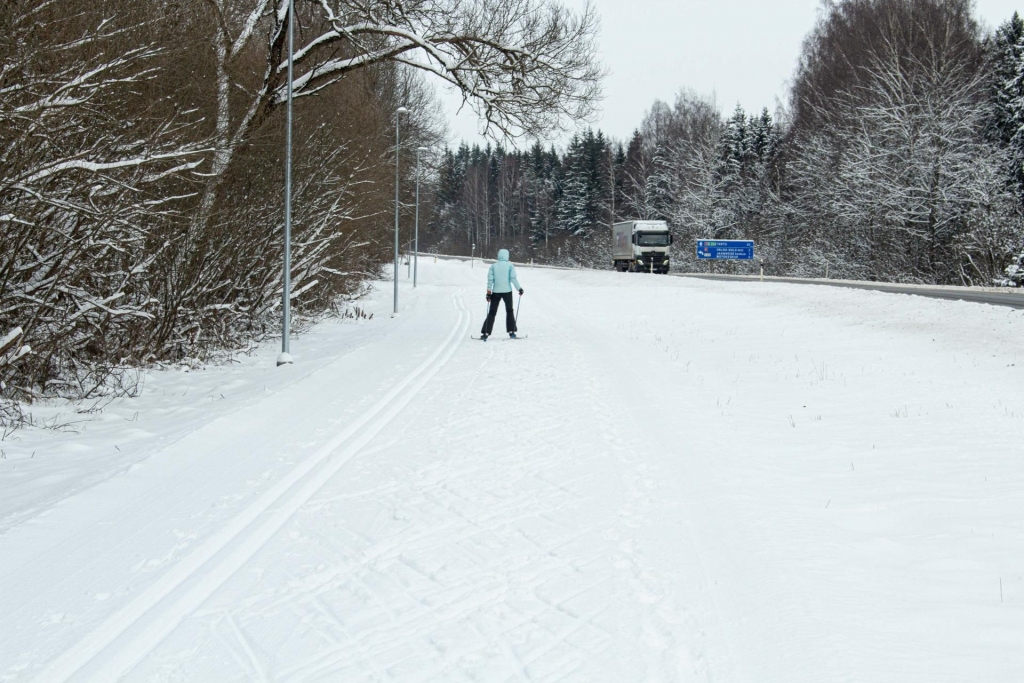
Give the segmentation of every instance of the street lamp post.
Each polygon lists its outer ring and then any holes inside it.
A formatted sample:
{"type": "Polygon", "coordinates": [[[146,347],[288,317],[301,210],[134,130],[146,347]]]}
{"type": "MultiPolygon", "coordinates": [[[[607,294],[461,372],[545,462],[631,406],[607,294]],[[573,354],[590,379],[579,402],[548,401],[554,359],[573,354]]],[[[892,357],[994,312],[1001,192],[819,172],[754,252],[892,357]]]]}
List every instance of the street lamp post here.
{"type": "Polygon", "coordinates": [[[427,151],[427,147],[418,147],[416,159],[416,188],[415,211],[414,253],[413,260],[413,283],[414,289],[417,285],[418,265],[418,228],[419,206],[420,167],[420,153],[427,151]]]}
{"type": "Polygon", "coordinates": [[[399,172],[400,132],[399,124],[401,115],[406,114],[410,111],[404,107],[400,107],[395,111],[396,131],[395,172],[395,216],[394,239],[394,301],[392,318],[398,315],[398,278],[399,256],[399,172]]]}
{"type": "Polygon", "coordinates": [[[294,26],[294,0],[289,0],[288,13],[288,53],[287,76],[286,133],[285,184],[284,253],[282,293],[282,350],[277,359],[277,366],[292,364],[293,360],[290,354],[290,282],[292,195],[292,126],[293,80],[294,26]]]}

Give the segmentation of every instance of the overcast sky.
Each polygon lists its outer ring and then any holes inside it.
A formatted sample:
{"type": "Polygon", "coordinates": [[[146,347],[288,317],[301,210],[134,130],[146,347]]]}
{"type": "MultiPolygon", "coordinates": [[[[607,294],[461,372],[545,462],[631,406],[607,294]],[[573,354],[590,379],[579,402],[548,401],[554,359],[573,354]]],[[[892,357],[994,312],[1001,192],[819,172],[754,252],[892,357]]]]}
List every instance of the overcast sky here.
{"type": "MultiPolygon", "coordinates": [[[[592,124],[618,140],[627,140],[655,99],[671,102],[682,87],[704,94],[714,94],[721,110],[730,112],[738,102],[751,113],[766,106],[774,113],[777,101],[785,99],[788,81],[792,76],[803,39],[814,25],[820,8],[820,0],[592,0],[602,22],[598,40],[600,57],[610,72],[604,83],[605,97],[592,124]]],[[[455,145],[461,139],[480,141],[477,118],[466,108],[456,116],[459,98],[441,91],[442,98],[449,112],[450,137],[455,145]]],[[[976,0],[976,14],[986,26],[994,27],[1008,19],[1024,0],[976,0]]],[[[571,6],[583,6],[582,0],[562,0],[571,6]]],[[[544,141],[562,144],[571,134],[559,139],[544,141]]]]}

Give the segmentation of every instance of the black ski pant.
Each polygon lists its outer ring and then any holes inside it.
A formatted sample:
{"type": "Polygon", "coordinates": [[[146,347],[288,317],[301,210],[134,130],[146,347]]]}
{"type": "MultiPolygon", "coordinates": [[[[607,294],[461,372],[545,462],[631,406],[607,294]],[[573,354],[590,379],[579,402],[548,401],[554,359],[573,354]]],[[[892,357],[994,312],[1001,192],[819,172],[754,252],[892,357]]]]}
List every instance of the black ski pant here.
{"type": "Polygon", "coordinates": [[[508,333],[517,332],[516,322],[513,305],[513,295],[511,291],[504,293],[492,293],[490,302],[489,311],[481,332],[482,335],[490,335],[494,325],[500,301],[505,301],[506,317],[506,329],[508,333]]]}

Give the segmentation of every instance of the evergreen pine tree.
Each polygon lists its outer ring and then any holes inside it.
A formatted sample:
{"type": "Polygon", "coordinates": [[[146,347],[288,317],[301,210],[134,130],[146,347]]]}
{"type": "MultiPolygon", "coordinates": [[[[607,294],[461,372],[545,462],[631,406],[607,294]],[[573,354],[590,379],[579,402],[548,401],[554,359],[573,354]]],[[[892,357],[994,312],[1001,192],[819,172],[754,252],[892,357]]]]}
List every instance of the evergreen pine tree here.
{"type": "Polygon", "coordinates": [[[634,130],[625,152],[625,159],[620,172],[622,188],[622,207],[618,214],[626,219],[647,218],[647,212],[642,209],[647,206],[646,196],[646,187],[649,171],[645,156],[643,134],[638,130],[634,130]]]}
{"type": "Polygon", "coordinates": [[[561,231],[574,235],[585,235],[590,227],[587,208],[588,196],[588,184],[587,151],[583,140],[577,133],[570,142],[562,163],[561,194],[558,206],[558,226],[561,231]]]}
{"type": "Polygon", "coordinates": [[[734,183],[738,183],[748,162],[748,124],[747,117],[742,107],[737,104],[734,114],[726,123],[725,133],[722,138],[720,152],[721,174],[734,183]]]}
{"type": "Polygon", "coordinates": [[[446,147],[438,172],[438,182],[434,215],[432,225],[434,229],[449,234],[453,234],[464,229],[465,223],[465,208],[463,196],[466,173],[465,162],[468,149],[464,143],[456,154],[446,147]]]}
{"type": "Polygon", "coordinates": [[[991,63],[991,86],[992,112],[987,130],[990,139],[1009,149],[1010,165],[1008,175],[1023,203],[1024,201],[1024,22],[1015,11],[1012,18],[997,29],[989,46],[991,63]]]}
{"type": "Polygon", "coordinates": [[[750,152],[752,159],[762,163],[767,163],[774,154],[777,141],[773,121],[767,108],[764,108],[758,118],[751,117],[749,124],[750,152]]]}
{"type": "Polygon", "coordinates": [[[1021,64],[1024,57],[1024,20],[1015,12],[1012,18],[1000,26],[995,32],[988,44],[990,76],[990,95],[993,106],[987,132],[990,139],[1005,146],[1009,145],[1016,131],[1015,103],[1021,96],[1020,86],[1021,64]]]}
{"type": "Polygon", "coordinates": [[[588,219],[590,223],[590,232],[599,231],[603,226],[607,226],[609,213],[610,148],[603,132],[598,131],[596,135],[588,130],[588,173],[589,177],[588,188],[588,219]]]}

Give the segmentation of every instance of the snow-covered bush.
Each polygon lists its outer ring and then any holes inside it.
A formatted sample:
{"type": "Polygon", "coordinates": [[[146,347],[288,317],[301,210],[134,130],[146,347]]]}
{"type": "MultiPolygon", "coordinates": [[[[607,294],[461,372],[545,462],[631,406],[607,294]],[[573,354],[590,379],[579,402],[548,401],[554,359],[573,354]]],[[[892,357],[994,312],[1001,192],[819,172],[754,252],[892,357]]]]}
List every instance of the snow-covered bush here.
{"type": "MultiPolygon", "coordinates": [[[[288,24],[287,4],[273,0],[185,0],[178,2],[123,0],[65,0],[61,2],[7,2],[0,11],[0,303],[0,330],[19,328],[34,353],[0,365],[3,400],[81,399],[134,391],[137,367],[160,362],[200,362],[277,332],[282,294],[284,108],[287,76],[282,64],[288,24]]],[[[584,116],[591,110],[601,70],[594,60],[595,17],[590,9],[572,14],[556,3],[521,0],[496,4],[483,0],[406,3],[393,0],[296,2],[294,214],[290,297],[298,320],[337,311],[339,300],[358,295],[389,257],[395,157],[400,157],[403,212],[410,213],[414,148],[439,144],[445,130],[426,76],[439,77],[460,90],[493,129],[510,134],[540,134],[570,116],[584,116]],[[394,111],[401,105],[416,113],[403,121],[403,148],[394,149],[394,111]]]]}
{"type": "Polygon", "coordinates": [[[1004,270],[1005,277],[997,282],[1003,286],[1019,287],[1024,286],[1024,253],[1020,253],[1013,258],[1011,262],[1004,270]]]}

